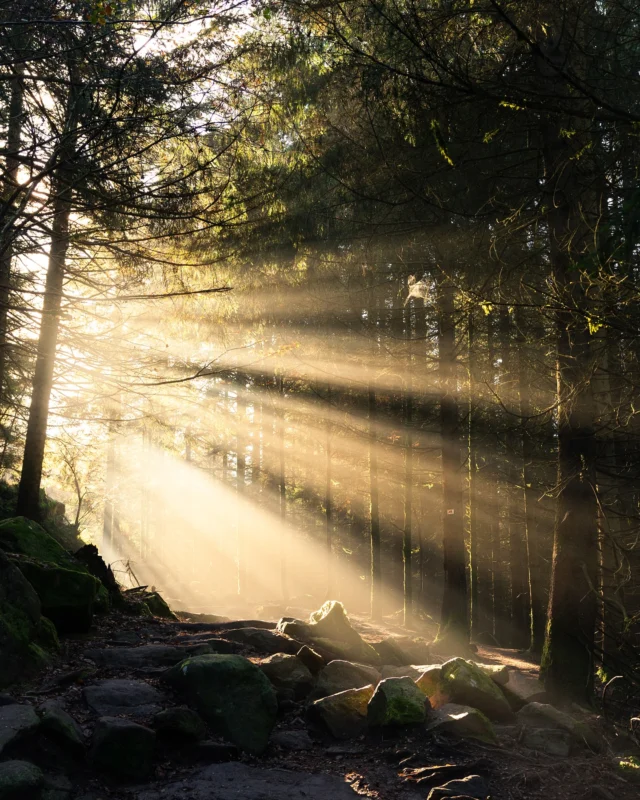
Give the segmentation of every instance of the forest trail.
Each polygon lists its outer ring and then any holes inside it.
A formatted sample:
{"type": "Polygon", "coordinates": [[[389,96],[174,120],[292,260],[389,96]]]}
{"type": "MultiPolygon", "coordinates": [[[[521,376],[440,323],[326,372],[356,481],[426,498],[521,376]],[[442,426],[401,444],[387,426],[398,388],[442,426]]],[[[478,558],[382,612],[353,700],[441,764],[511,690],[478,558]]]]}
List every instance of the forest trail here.
{"type": "MultiPolygon", "coordinates": [[[[288,699],[281,703],[268,749],[261,756],[250,756],[209,732],[204,739],[181,744],[158,736],[152,769],[144,780],[118,782],[95,770],[94,756],[75,758],[48,739],[28,737],[12,746],[12,756],[39,763],[57,792],[56,800],[144,800],[343,800],[360,796],[382,800],[424,800],[438,782],[425,767],[454,769],[462,776],[478,773],[487,781],[492,800],[584,800],[590,798],[629,800],[637,797],[637,789],[617,774],[609,747],[599,755],[582,750],[568,759],[547,755],[521,746],[514,725],[495,725],[497,745],[491,745],[432,732],[424,726],[369,732],[348,741],[338,741],[315,729],[308,729],[304,701],[288,699]]],[[[152,727],[159,710],[182,705],[164,680],[168,666],[201,648],[211,652],[236,653],[259,665],[278,650],[274,620],[241,620],[207,623],[134,618],[114,612],[97,619],[89,635],[65,639],[63,660],[13,700],[41,709],[44,702],[62,708],[77,722],[84,743],[93,734],[94,748],[99,718],[123,720],[152,727]]],[[[475,658],[533,672],[537,667],[515,651],[483,646],[475,658]]],[[[369,623],[355,622],[369,638],[377,629],[369,623]]],[[[386,634],[390,626],[382,625],[378,633],[386,634]]]]}

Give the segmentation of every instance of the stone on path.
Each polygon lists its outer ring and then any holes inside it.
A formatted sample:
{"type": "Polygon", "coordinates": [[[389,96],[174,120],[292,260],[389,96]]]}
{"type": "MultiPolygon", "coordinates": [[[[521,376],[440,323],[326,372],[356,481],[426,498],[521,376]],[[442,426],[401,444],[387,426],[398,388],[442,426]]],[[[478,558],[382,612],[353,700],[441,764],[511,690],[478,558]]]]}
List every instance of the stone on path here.
{"type": "Polygon", "coordinates": [[[166,697],[158,690],[143,681],[120,679],[113,679],[100,681],[84,688],[84,697],[90,709],[100,716],[106,717],[122,715],[137,719],[142,719],[152,716],[160,711],[167,702],[166,697]]]}
{"type": "Polygon", "coordinates": [[[533,750],[550,755],[566,758],[570,755],[573,749],[574,739],[569,731],[557,728],[531,728],[525,727],[519,740],[522,745],[533,750]]]}
{"type": "Polygon", "coordinates": [[[348,739],[359,735],[367,729],[367,718],[368,704],[374,692],[374,685],[369,685],[359,688],[351,689],[323,698],[312,703],[307,710],[308,721],[314,724],[318,724],[327,729],[336,739],[348,739]]]}
{"type": "Polygon", "coordinates": [[[34,732],[40,726],[40,719],[31,705],[21,705],[15,704],[0,707],[0,753],[8,746],[34,732]]]}
{"type": "Polygon", "coordinates": [[[165,678],[169,685],[197,710],[216,732],[222,735],[242,749],[253,754],[260,754],[266,749],[270,733],[275,724],[277,712],[276,693],[268,679],[256,665],[240,655],[206,655],[189,659],[174,667],[166,673],[165,678]]]}
{"type": "Polygon", "coordinates": [[[115,669],[137,669],[170,667],[190,657],[215,652],[208,643],[204,642],[189,646],[181,647],[157,644],[144,645],[136,647],[120,647],[86,650],[85,656],[100,665],[115,669]]]}
{"type": "Polygon", "coordinates": [[[373,667],[342,660],[334,660],[321,670],[316,680],[312,695],[314,699],[318,699],[347,690],[371,684],[377,685],[381,678],[380,673],[373,667]]]}
{"type": "Polygon", "coordinates": [[[28,762],[19,760],[12,760],[0,763],[0,800],[34,800],[39,797],[44,778],[43,774],[38,767],[28,762]]]}
{"type": "Polygon", "coordinates": [[[437,709],[451,702],[451,698],[450,691],[443,678],[441,665],[433,665],[423,669],[420,675],[416,680],[416,684],[420,689],[429,699],[432,708],[437,709]]]}
{"type": "Polygon", "coordinates": [[[507,683],[502,686],[502,690],[511,706],[514,710],[518,710],[528,703],[535,702],[540,702],[544,703],[548,697],[544,687],[535,676],[524,673],[517,670],[510,670],[507,683]]]}
{"type": "Polygon", "coordinates": [[[506,665],[500,665],[488,664],[477,662],[470,662],[480,669],[483,673],[489,677],[499,686],[503,687],[508,682],[510,671],[506,665]]]}
{"type": "Polygon", "coordinates": [[[428,699],[411,678],[406,677],[384,679],[378,686],[368,705],[368,724],[373,727],[397,726],[422,723],[426,720],[427,710],[430,706],[428,699]]]}
{"type": "Polygon", "coordinates": [[[181,742],[190,742],[203,740],[207,733],[206,725],[200,716],[194,710],[184,707],[174,707],[159,712],[153,719],[153,726],[157,733],[163,737],[181,742]]]}
{"type": "Polygon", "coordinates": [[[288,636],[275,631],[259,628],[242,627],[242,628],[227,630],[224,633],[225,639],[252,647],[262,653],[276,654],[281,653],[294,655],[299,651],[301,644],[288,636]]]}
{"type": "Polygon", "coordinates": [[[41,719],[41,730],[46,733],[70,751],[78,755],[84,753],[85,743],[84,734],[81,727],[71,715],[66,712],[57,700],[49,700],[42,704],[38,709],[41,719]]]}
{"type": "Polygon", "coordinates": [[[287,731],[279,731],[273,734],[270,741],[275,745],[287,751],[307,751],[313,749],[314,743],[306,730],[291,730],[287,731]]]}
{"type": "Polygon", "coordinates": [[[601,738],[587,723],[577,720],[570,715],[557,709],[549,704],[533,702],[524,706],[517,714],[518,721],[527,726],[535,728],[551,727],[568,731],[577,742],[585,744],[593,750],[598,751],[603,747],[601,738]]]}
{"type": "Polygon", "coordinates": [[[92,749],[90,754],[93,765],[99,769],[119,778],[137,780],[146,778],[151,773],[156,736],[154,731],[134,722],[114,717],[104,717],[99,719],[94,732],[92,749]]]}
{"type": "Polygon", "coordinates": [[[209,766],[183,780],[173,782],[154,788],[138,792],[136,800],[221,800],[299,800],[358,800],[358,796],[342,778],[332,776],[280,769],[268,769],[253,767],[240,763],[229,763],[209,766]]]}
{"type": "Polygon", "coordinates": [[[497,740],[495,731],[489,719],[476,708],[450,703],[441,707],[434,712],[433,719],[428,726],[428,730],[440,733],[452,734],[463,739],[471,738],[487,743],[495,744],[497,740]]]}
{"type": "Polygon", "coordinates": [[[478,709],[492,719],[499,721],[512,721],[513,713],[502,691],[491,678],[472,662],[459,658],[454,658],[442,665],[442,677],[444,692],[449,695],[453,702],[471,706],[478,709]]]}
{"type": "Polygon", "coordinates": [[[311,690],[313,682],[313,676],[305,664],[295,655],[290,655],[282,653],[277,653],[262,661],[258,666],[277,690],[291,690],[295,699],[304,698],[311,690]]]}

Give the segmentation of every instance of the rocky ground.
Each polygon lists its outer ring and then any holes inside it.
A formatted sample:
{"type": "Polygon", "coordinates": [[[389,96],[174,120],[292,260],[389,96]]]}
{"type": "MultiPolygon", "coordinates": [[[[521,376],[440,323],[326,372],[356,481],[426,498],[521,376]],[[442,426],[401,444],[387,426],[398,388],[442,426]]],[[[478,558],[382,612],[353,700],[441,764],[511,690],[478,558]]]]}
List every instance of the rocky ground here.
{"type": "Polygon", "coordinates": [[[519,662],[504,652],[489,649],[451,662],[452,653],[433,653],[422,640],[385,639],[369,626],[362,639],[335,605],[311,623],[269,620],[227,622],[214,617],[177,621],[137,617],[115,612],[95,618],[89,634],[64,639],[61,658],[36,679],[0,697],[0,800],[103,800],[110,799],[167,800],[354,800],[358,795],[382,800],[463,797],[527,800],[561,798],[638,798],[638,784],[618,766],[622,755],[633,753],[633,743],[599,718],[573,708],[571,716],[553,715],[533,680],[535,667],[525,660],[505,668],[504,661],[519,662]],[[469,665],[470,659],[495,666],[481,670],[469,665]]]}

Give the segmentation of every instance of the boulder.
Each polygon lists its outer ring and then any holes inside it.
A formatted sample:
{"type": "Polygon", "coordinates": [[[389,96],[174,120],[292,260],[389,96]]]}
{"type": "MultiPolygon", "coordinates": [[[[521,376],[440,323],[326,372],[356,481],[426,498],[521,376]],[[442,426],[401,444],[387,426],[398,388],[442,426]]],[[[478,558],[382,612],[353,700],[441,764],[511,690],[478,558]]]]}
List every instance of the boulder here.
{"type": "Polygon", "coordinates": [[[369,703],[367,716],[369,726],[374,727],[394,726],[423,723],[426,718],[429,700],[412,679],[408,677],[388,678],[379,683],[369,703]]]}
{"type": "Polygon", "coordinates": [[[275,692],[269,680],[258,667],[242,656],[236,655],[205,655],[189,659],[170,669],[165,676],[169,685],[194,706],[215,731],[249,753],[260,754],[266,749],[270,733],[275,724],[277,712],[277,701],[275,692]]]}
{"type": "Polygon", "coordinates": [[[46,663],[46,654],[38,643],[41,627],[41,607],[39,599],[33,588],[15,565],[11,563],[5,554],[0,549],[0,687],[7,686],[22,677],[32,669],[46,663]]]}
{"type": "Polygon", "coordinates": [[[489,789],[484,778],[478,775],[472,775],[461,779],[452,780],[441,786],[433,788],[429,794],[427,800],[446,800],[446,798],[464,798],[470,800],[485,800],[489,795],[489,789]]]}
{"type": "Polygon", "coordinates": [[[524,706],[517,714],[518,721],[524,725],[534,728],[554,728],[568,731],[576,742],[587,745],[591,750],[598,751],[602,748],[602,739],[587,723],[577,720],[570,715],[557,709],[549,704],[531,702],[524,706]]]}
{"type": "Polygon", "coordinates": [[[291,730],[287,731],[279,731],[273,734],[271,738],[271,743],[287,751],[299,752],[306,751],[313,749],[314,743],[306,730],[291,730]]]}
{"type": "Polygon", "coordinates": [[[312,613],[308,622],[284,617],[279,621],[277,628],[280,632],[311,645],[322,656],[331,660],[335,658],[370,664],[380,664],[380,658],[375,649],[365,641],[351,625],[343,605],[338,601],[328,601],[317,611],[312,613]]]}
{"type": "Polygon", "coordinates": [[[95,601],[101,584],[89,571],[38,524],[23,517],[16,517],[0,522],[0,549],[12,555],[12,559],[32,585],[40,600],[43,614],[52,620],[59,632],[85,632],[90,625],[95,601]]]}
{"type": "Polygon", "coordinates": [[[159,712],[153,719],[153,727],[160,736],[180,742],[190,742],[201,741],[206,737],[207,729],[203,719],[194,711],[186,707],[174,707],[159,712]]]}
{"type": "Polygon", "coordinates": [[[376,650],[382,663],[392,666],[405,666],[413,664],[425,663],[431,660],[431,652],[428,644],[424,639],[407,637],[393,637],[393,636],[373,644],[374,649],[376,650]]]}
{"type": "Polygon", "coordinates": [[[293,693],[294,699],[300,699],[306,697],[312,688],[313,680],[312,674],[302,661],[295,655],[281,654],[273,655],[261,662],[259,666],[262,671],[277,690],[290,689],[293,693]]]}
{"type": "Polygon", "coordinates": [[[469,738],[492,744],[497,742],[495,731],[489,719],[477,709],[467,706],[451,703],[442,706],[433,713],[432,718],[428,725],[428,730],[441,733],[452,734],[462,739],[469,738]]]}
{"type": "Polygon", "coordinates": [[[151,773],[156,736],[154,731],[132,721],[113,717],[104,717],[99,719],[94,731],[93,742],[90,756],[92,764],[97,768],[119,778],[137,780],[146,778],[151,773]]]}
{"type": "Polygon", "coordinates": [[[59,633],[88,632],[92,622],[95,602],[101,585],[95,577],[79,569],[70,569],[23,556],[13,556],[14,562],[35,590],[40,600],[43,614],[52,621],[59,633]]]}
{"type": "Polygon", "coordinates": [[[307,645],[303,645],[296,654],[297,656],[313,675],[317,675],[322,670],[326,664],[325,660],[322,656],[307,645]]]}
{"type": "Polygon", "coordinates": [[[533,728],[526,727],[523,729],[519,740],[522,745],[530,749],[550,755],[565,758],[571,755],[575,743],[571,733],[569,731],[557,728],[533,728]]]}
{"type": "Polygon", "coordinates": [[[150,592],[145,597],[145,602],[153,616],[177,621],[177,617],[170,608],[166,602],[158,592],[150,592]]]}
{"type": "Polygon", "coordinates": [[[83,755],[85,747],[85,740],[83,731],[77,722],[61,706],[58,700],[49,700],[40,705],[38,709],[41,721],[41,730],[55,740],[63,747],[76,755],[83,755]]]}
{"type": "Polygon", "coordinates": [[[444,694],[448,695],[454,703],[472,706],[478,709],[492,719],[499,721],[509,721],[513,719],[513,713],[503,693],[493,680],[472,662],[459,658],[454,658],[442,665],[441,671],[443,690],[444,694]]]}
{"type": "Polygon", "coordinates": [[[492,679],[499,686],[504,687],[508,681],[510,670],[506,665],[502,665],[486,664],[478,662],[471,662],[486,675],[492,679]]]}
{"type": "Polygon", "coordinates": [[[189,777],[187,794],[184,780],[179,780],[137,792],[136,800],[185,800],[187,796],[192,800],[281,800],[354,800],[358,797],[342,777],[299,771],[255,767],[241,763],[212,764],[189,777]]]}
{"type": "Polygon", "coordinates": [[[442,665],[433,665],[424,669],[416,680],[416,684],[420,689],[429,699],[432,708],[437,709],[451,702],[451,694],[442,677],[442,665]]]}
{"type": "Polygon", "coordinates": [[[0,707],[0,754],[8,746],[28,736],[36,730],[40,724],[40,719],[31,705],[21,705],[15,704],[0,707]]]}
{"type": "Polygon", "coordinates": [[[36,800],[40,795],[44,779],[43,773],[38,767],[28,762],[19,760],[12,760],[0,763],[0,800],[36,800]]]}
{"type": "Polygon", "coordinates": [[[58,773],[45,775],[42,794],[42,800],[71,800],[74,785],[66,775],[58,773]]]}
{"type": "Polygon", "coordinates": [[[243,628],[225,630],[225,639],[247,646],[251,647],[262,653],[276,654],[281,653],[295,655],[300,649],[300,643],[293,640],[288,636],[282,634],[271,630],[260,628],[243,627],[243,628]]]}
{"type": "Polygon", "coordinates": [[[368,704],[375,691],[373,684],[356,689],[351,689],[323,698],[312,703],[307,710],[307,718],[311,724],[317,724],[329,731],[336,739],[348,739],[359,735],[367,729],[367,718],[368,704]]]}
{"type": "Polygon", "coordinates": [[[509,671],[507,682],[501,687],[511,707],[516,711],[528,703],[535,702],[539,702],[544,703],[548,697],[543,685],[533,676],[513,669],[509,671]]]}
{"type": "Polygon", "coordinates": [[[380,673],[373,667],[342,660],[334,660],[321,670],[316,680],[312,695],[313,699],[318,699],[347,690],[371,684],[376,686],[381,678],[380,673]]]}
{"type": "Polygon", "coordinates": [[[118,679],[100,681],[84,688],[84,698],[91,710],[102,717],[106,717],[122,715],[137,719],[144,719],[152,716],[159,712],[166,703],[166,697],[155,688],[142,681],[118,679]]]}

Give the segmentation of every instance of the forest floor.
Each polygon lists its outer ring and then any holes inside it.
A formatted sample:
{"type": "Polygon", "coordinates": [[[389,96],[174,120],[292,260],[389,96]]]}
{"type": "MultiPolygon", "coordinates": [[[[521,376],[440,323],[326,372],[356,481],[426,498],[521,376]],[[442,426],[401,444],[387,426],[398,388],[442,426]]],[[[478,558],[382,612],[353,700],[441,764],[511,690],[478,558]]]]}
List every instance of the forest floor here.
{"type": "MultiPolygon", "coordinates": [[[[421,767],[451,764],[459,766],[463,774],[481,773],[487,780],[493,800],[638,800],[639,785],[630,783],[615,770],[621,754],[630,752],[628,741],[616,738],[613,726],[606,730],[607,746],[600,755],[586,752],[564,759],[534,752],[519,745],[514,726],[497,725],[497,747],[435,734],[422,727],[381,734],[372,732],[344,743],[314,735],[311,749],[301,751],[287,750],[272,744],[262,757],[236,756],[242,764],[266,770],[285,770],[331,776],[347,783],[357,796],[386,800],[424,800],[437,782],[417,784],[409,771],[421,767]]],[[[126,679],[143,682],[172,697],[160,678],[164,668],[149,666],[98,666],[94,651],[152,644],[185,645],[200,642],[205,634],[196,625],[186,631],[184,625],[152,619],[132,618],[115,613],[97,619],[89,635],[64,640],[62,660],[23,691],[18,701],[35,705],[57,698],[78,722],[88,736],[98,715],[88,707],[83,689],[103,679],[126,679]]],[[[163,747],[157,755],[153,777],[144,784],[126,785],[111,782],[95,773],[85,764],[66,762],[57,751],[38,754],[39,763],[49,758],[51,770],[62,770],[74,786],[72,797],[84,800],[228,800],[294,800],[308,796],[302,788],[275,790],[271,787],[242,793],[240,783],[230,785],[229,791],[198,781],[204,767],[212,762],[228,760],[222,743],[217,751],[215,741],[208,747],[163,747]]],[[[475,658],[481,662],[507,664],[515,668],[536,671],[536,664],[517,651],[482,647],[475,658]]],[[[304,705],[293,703],[279,716],[276,731],[305,731],[304,705]]],[[[353,621],[365,638],[403,632],[395,625],[376,627],[355,617],[353,621]]],[[[255,662],[268,654],[246,647],[239,651],[255,662]]],[[[333,800],[332,791],[328,787],[325,800],[333,800]]],[[[224,636],[224,631],[210,636],[224,636]]]]}

